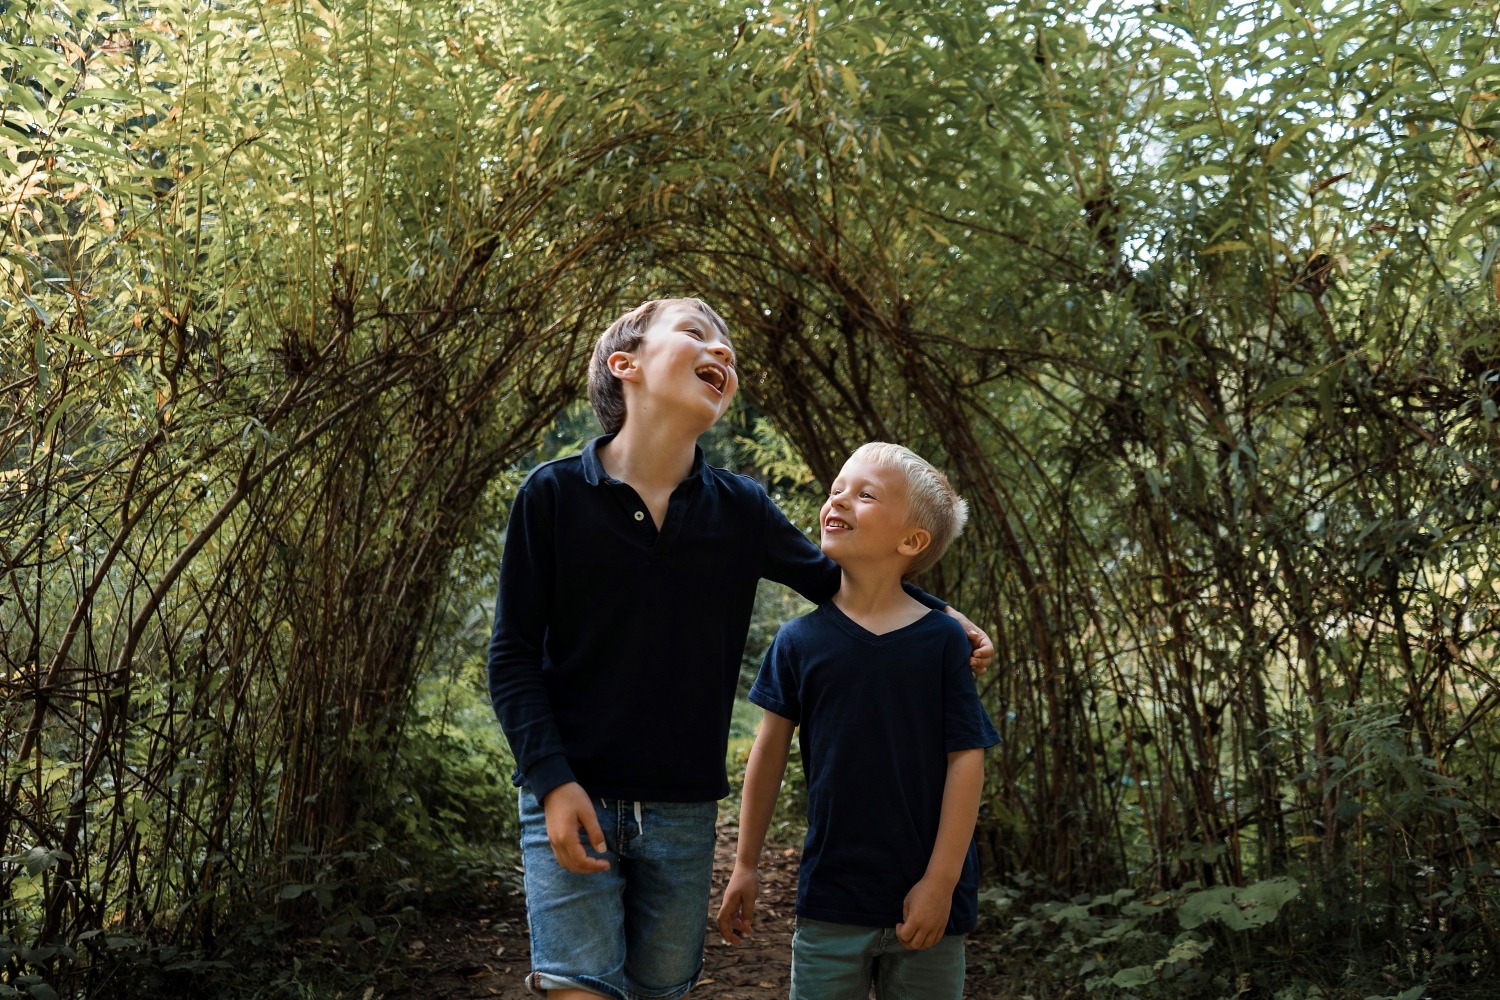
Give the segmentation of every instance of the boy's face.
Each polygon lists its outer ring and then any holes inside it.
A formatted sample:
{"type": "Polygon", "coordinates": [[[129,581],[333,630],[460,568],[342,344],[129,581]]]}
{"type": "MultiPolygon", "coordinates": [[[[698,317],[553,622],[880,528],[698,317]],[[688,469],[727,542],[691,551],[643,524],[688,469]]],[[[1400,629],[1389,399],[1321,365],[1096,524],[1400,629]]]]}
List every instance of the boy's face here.
{"type": "Polygon", "coordinates": [[[733,347],[699,311],[689,306],[673,305],[660,310],[645,331],[635,352],[619,352],[611,358],[611,366],[621,378],[635,383],[648,394],[654,405],[665,403],[677,409],[702,415],[705,429],[727,412],[738,386],[733,347]],[[615,358],[622,358],[620,367],[615,367],[615,358]]]}
{"type": "Polygon", "coordinates": [[[918,535],[927,533],[908,521],[908,486],[899,470],[859,457],[854,457],[845,463],[832,485],[820,513],[821,545],[824,552],[841,565],[850,560],[866,559],[911,558],[926,545],[916,541],[918,535]]]}

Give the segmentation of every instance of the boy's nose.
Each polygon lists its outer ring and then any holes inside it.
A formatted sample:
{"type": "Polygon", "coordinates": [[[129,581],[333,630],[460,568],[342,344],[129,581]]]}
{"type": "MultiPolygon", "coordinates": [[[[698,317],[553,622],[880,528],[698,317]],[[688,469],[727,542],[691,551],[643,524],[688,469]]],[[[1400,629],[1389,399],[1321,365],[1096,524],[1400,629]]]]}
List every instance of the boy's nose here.
{"type": "Polygon", "coordinates": [[[733,351],[726,345],[717,344],[709,346],[709,351],[717,359],[727,365],[732,363],[733,359],[733,351]]]}

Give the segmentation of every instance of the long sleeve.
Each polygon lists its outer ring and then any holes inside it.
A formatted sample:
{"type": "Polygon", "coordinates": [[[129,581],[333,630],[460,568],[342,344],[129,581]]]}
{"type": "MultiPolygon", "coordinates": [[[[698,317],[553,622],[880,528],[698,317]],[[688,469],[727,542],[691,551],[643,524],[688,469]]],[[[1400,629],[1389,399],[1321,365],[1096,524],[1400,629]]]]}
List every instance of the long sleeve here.
{"type": "Polygon", "coordinates": [[[840,585],[840,571],[837,565],[789,521],[767,495],[764,500],[763,529],[765,536],[764,555],[765,563],[761,570],[760,577],[786,585],[814,603],[822,603],[832,598],[840,585]]]}
{"type": "Polygon", "coordinates": [[[545,683],[543,667],[556,570],[551,539],[555,527],[544,505],[523,486],[514,502],[507,526],[488,662],[488,684],[493,708],[511,747],[518,771],[539,800],[555,787],[574,780],[545,683]]]}

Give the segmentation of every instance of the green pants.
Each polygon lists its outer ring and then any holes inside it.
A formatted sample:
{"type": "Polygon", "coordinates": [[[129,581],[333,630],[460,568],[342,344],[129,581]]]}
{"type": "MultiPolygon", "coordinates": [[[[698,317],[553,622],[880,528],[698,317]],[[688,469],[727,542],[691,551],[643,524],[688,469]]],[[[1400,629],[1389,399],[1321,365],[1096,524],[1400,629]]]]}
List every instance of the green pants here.
{"type": "Polygon", "coordinates": [[[961,1000],[965,973],[964,936],[947,935],[931,948],[920,951],[909,950],[898,940],[894,928],[873,928],[798,918],[793,941],[790,1000],[867,1000],[873,981],[878,1000],[961,1000]]]}

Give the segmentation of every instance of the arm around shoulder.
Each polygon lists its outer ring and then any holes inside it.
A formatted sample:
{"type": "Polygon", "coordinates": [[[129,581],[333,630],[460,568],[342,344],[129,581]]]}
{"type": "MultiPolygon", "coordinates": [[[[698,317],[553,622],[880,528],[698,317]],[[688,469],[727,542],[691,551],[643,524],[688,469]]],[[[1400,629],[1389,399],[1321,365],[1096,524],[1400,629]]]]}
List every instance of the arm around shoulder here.
{"type": "Polygon", "coordinates": [[[763,490],[763,556],[762,577],[790,587],[812,603],[819,604],[831,599],[838,589],[840,581],[840,571],[837,565],[801,531],[792,524],[763,490]]]}

